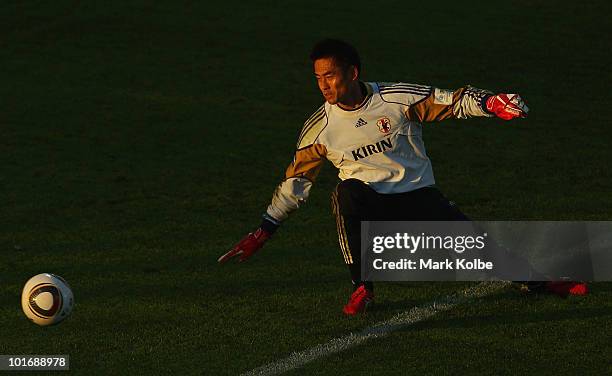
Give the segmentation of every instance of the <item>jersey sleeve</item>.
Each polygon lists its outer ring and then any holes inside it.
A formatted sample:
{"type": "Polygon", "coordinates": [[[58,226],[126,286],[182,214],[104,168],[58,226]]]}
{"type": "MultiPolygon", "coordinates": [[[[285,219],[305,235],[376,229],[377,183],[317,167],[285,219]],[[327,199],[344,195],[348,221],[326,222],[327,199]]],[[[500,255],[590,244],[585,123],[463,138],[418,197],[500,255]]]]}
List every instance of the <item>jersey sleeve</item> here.
{"type": "Polygon", "coordinates": [[[273,194],[271,202],[266,211],[266,215],[271,217],[278,222],[285,220],[289,215],[307,200],[312,186],[320,170],[326,159],[327,151],[326,147],[322,144],[316,142],[319,135],[327,124],[327,117],[323,105],[305,123],[297,143],[297,148],[292,163],[287,167],[284,180],[278,185],[273,194]]]}
{"type": "Polygon", "coordinates": [[[420,101],[410,105],[406,113],[407,117],[411,120],[422,122],[428,122],[444,120],[449,118],[464,119],[471,117],[492,117],[493,115],[486,110],[486,98],[494,93],[484,90],[475,88],[470,86],[467,86],[454,91],[435,88],[431,88],[431,93],[420,101]]]}
{"type": "Polygon", "coordinates": [[[424,122],[437,121],[452,118],[463,119],[478,116],[490,117],[494,115],[487,112],[485,102],[487,97],[494,93],[484,90],[475,88],[469,85],[454,91],[441,89],[430,86],[404,83],[379,83],[379,92],[384,102],[403,104],[406,109],[405,113],[409,120],[424,122]]]}

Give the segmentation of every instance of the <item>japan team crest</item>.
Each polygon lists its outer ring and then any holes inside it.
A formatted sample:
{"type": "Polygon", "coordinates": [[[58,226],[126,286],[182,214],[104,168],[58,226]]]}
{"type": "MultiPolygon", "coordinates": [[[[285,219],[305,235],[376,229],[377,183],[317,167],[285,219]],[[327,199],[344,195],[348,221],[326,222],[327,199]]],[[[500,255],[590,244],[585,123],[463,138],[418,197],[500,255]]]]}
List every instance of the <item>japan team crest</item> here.
{"type": "Polygon", "coordinates": [[[383,117],[377,121],[377,125],[379,129],[379,131],[385,134],[390,132],[391,128],[390,124],[390,120],[386,117],[383,117]]]}

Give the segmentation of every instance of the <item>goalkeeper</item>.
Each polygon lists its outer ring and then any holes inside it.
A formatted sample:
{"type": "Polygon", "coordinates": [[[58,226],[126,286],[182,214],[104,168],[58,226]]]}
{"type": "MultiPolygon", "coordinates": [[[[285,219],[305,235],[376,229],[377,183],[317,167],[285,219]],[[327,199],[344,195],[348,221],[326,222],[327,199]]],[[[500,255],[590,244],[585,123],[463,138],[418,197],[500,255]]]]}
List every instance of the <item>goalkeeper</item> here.
{"type": "Polygon", "coordinates": [[[343,310],[348,316],[364,311],[373,298],[373,287],[371,282],[361,280],[360,251],[360,221],[365,220],[428,220],[467,220],[466,216],[436,188],[431,162],[426,153],[422,135],[423,123],[451,119],[465,119],[471,117],[498,117],[505,120],[526,117],[528,109],[518,94],[498,94],[468,86],[453,91],[409,83],[365,82],[360,80],[361,65],[359,56],[354,47],[340,40],[326,39],[316,44],[310,55],[317,83],[325,101],[305,123],[298,139],[295,155],[285,174],[285,178],[276,189],[259,228],[245,237],[231,250],[219,258],[219,262],[225,262],[236,255],[243,262],[261,248],[285,219],[307,199],[312,186],[325,160],[330,161],[339,171],[340,182],[332,194],[332,206],[336,221],[341,254],[351,274],[354,291],[343,310]]]}

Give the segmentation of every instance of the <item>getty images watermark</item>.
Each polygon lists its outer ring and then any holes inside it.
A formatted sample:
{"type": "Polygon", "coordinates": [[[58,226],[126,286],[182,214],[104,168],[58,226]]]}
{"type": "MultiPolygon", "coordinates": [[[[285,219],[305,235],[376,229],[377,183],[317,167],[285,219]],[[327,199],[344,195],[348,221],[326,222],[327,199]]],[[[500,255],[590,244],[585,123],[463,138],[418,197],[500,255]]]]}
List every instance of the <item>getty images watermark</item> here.
{"type": "Polygon", "coordinates": [[[362,279],[374,281],[439,281],[458,280],[462,281],[505,280],[525,281],[570,278],[576,280],[596,281],[612,280],[612,222],[507,221],[471,222],[399,222],[371,221],[362,223],[362,279]]]}

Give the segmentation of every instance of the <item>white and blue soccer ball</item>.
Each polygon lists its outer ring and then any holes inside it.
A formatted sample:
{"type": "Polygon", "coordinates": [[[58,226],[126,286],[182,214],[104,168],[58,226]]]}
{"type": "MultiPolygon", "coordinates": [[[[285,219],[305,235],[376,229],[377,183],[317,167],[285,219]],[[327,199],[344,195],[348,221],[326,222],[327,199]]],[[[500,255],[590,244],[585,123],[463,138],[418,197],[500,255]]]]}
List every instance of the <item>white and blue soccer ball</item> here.
{"type": "Polygon", "coordinates": [[[43,273],[34,276],[27,281],[23,289],[21,301],[23,311],[27,318],[36,324],[42,326],[54,325],[59,323],[68,317],[72,311],[74,304],[74,299],[72,291],[69,285],[62,277],[48,273],[43,273]]]}

